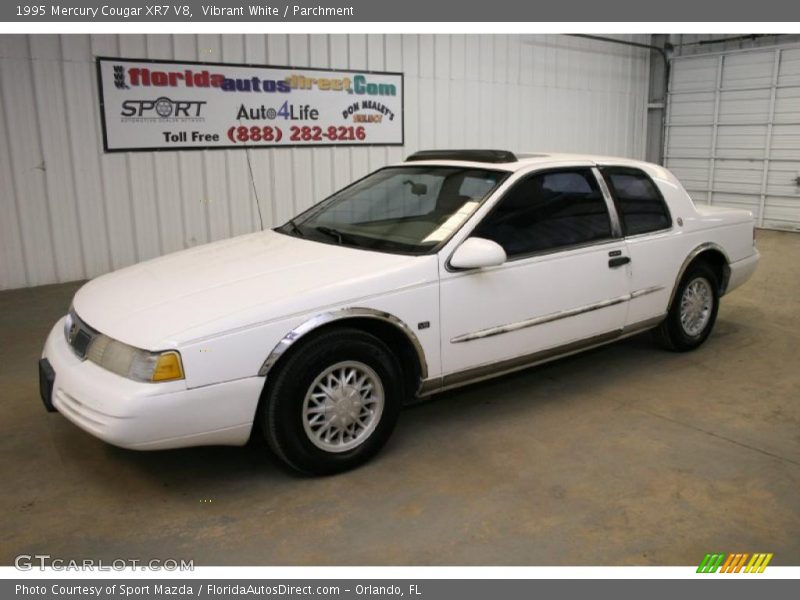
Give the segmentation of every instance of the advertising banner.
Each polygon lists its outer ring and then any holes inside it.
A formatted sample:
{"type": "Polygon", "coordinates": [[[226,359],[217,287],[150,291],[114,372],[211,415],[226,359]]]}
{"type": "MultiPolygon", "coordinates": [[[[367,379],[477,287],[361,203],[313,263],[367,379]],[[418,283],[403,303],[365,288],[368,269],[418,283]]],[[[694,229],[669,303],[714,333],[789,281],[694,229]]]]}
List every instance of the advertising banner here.
{"type": "Polygon", "coordinates": [[[98,58],[97,69],[105,151],[128,151],[224,148],[353,145],[403,145],[403,77],[401,73],[229,64],[98,58]]]}

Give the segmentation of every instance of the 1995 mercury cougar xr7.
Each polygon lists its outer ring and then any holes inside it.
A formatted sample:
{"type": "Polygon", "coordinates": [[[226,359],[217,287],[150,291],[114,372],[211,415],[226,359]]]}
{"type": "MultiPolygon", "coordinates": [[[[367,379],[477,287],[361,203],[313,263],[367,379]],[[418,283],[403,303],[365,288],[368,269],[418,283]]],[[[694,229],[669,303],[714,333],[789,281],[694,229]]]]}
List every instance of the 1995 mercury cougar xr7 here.
{"type": "Polygon", "coordinates": [[[720,297],[747,281],[758,264],[752,215],[744,210],[695,206],[677,179],[663,167],[633,160],[579,155],[523,154],[492,150],[418,151],[403,163],[374,171],[277,228],[181,251],[98,277],[77,291],[70,312],[55,325],[47,340],[39,367],[41,392],[45,405],[100,439],[125,448],[156,449],[215,444],[244,445],[256,427],[282,462],[304,473],[328,474],[352,468],[375,454],[390,437],[404,399],[427,395],[534,365],[648,330],[668,349],[685,352],[700,346],[713,330],[720,297]]]}

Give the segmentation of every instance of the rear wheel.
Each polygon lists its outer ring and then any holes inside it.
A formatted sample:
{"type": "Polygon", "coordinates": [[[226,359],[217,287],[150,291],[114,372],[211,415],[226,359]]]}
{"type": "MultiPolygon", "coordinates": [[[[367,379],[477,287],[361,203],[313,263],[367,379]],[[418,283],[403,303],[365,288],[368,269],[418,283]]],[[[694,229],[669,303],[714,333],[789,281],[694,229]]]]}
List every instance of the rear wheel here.
{"type": "Polygon", "coordinates": [[[673,351],[688,351],[699,347],[711,333],[717,316],[719,301],[719,285],[716,273],[710,266],[703,262],[698,262],[690,266],[682,278],[665,320],[653,333],[660,344],[673,351]]]}
{"type": "Polygon", "coordinates": [[[404,392],[399,363],[386,344],[373,335],[354,329],[332,329],[310,339],[294,351],[281,366],[268,387],[262,417],[262,428],[270,448],[288,466],[303,473],[320,475],[331,474],[347,470],[361,464],[378,452],[388,439],[396,423],[404,392]]]}

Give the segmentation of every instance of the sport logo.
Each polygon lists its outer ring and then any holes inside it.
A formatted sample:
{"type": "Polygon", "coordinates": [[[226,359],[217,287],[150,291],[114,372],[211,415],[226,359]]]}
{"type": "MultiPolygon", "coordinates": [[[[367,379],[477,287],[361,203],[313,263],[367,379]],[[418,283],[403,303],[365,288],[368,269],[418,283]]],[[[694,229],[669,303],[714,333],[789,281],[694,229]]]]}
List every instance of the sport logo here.
{"type": "Polygon", "coordinates": [[[208,103],[206,101],[186,100],[174,100],[163,96],[152,100],[126,100],[122,102],[120,115],[126,120],[159,120],[204,121],[201,115],[202,107],[208,103]]]}
{"type": "Polygon", "coordinates": [[[721,553],[708,553],[704,558],[697,569],[696,573],[763,573],[769,563],[773,557],[773,553],[755,553],[751,555],[747,553],[733,553],[729,554],[721,553]]]}

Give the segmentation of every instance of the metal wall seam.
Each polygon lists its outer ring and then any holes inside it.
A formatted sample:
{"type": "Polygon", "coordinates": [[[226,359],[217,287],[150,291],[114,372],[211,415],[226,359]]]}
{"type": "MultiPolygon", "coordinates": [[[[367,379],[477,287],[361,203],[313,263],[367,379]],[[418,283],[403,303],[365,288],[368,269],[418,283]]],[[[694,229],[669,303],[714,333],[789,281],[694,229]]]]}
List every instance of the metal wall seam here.
{"type": "Polygon", "coordinates": [[[763,226],[764,220],[764,212],[766,200],[768,176],[770,168],[770,161],[776,98],[780,68],[781,56],[781,50],[777,48],[774,52],[774,57],[770,95],[769,114],[767,122],[767,128],[764,145],[763,158],[761,187],[759,201],[759,208],[757,217],[759,226],[763,226]]]}

